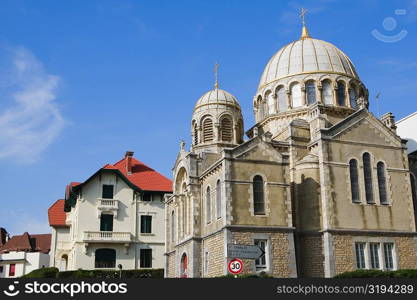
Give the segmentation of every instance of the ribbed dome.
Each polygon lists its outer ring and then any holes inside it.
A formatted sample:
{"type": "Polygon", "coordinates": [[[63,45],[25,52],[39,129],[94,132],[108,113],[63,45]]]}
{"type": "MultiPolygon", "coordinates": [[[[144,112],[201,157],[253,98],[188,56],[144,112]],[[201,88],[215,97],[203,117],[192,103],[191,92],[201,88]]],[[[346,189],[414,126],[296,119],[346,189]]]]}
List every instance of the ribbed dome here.
{"type": "Polygon", "coordinates": [[[217,88],[214,89],[204,94],[197,102],[195,106],[195,110],[196,109],[202,106],[209,105],[229,105],[236,106],[240,108],[240,106],[236,98],[231,94],[224,90],[217,88]]]}
{"type": "Polygon", "coordinates": [[[354,66],[346,54],[330,43],[320,40],[308,37],[293,42],[283,47],[271,58],[264,71],[260,81],[259,90],[267,84],[292,75],[315,73],[331,73],[344,75],[353,78],[359,79],[354,66]]]}

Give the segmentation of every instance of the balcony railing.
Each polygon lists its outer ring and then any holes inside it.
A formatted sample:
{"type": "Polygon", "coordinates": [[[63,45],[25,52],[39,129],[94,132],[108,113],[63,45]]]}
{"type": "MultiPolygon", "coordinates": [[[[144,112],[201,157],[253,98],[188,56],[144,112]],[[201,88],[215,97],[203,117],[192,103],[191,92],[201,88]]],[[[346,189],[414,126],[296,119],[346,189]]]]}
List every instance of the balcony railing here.
{"type": "Polygon", "coordinates": [[[102,231],[86,231],[84,232],[83,241],[86,242],[99,242],[118,243],[130,243],[132,240],[130,232],[122,232],[102,231]]]}
{"type": "Polygon", "coordinates": [[[119,200],[113,199],[108,199],[98,198],[97,201],[98,201],[97,205],[98,211],[98,216],[100,216],[101,212],[106,211],[110,211],[114,213],[115,217],[117,217],[118,207],[119,200]]]}

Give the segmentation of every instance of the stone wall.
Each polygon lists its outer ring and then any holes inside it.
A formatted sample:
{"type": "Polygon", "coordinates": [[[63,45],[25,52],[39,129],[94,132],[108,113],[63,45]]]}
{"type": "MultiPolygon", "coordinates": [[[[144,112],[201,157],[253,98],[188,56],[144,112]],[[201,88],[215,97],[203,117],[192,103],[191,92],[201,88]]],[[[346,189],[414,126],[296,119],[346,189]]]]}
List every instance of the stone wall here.
{"type": "Polygon", "coordinates": [[[166,277],[170,278],[174,278],[176,277],[175,266],[175,256],[176,258],[175,252],[172,253],[167,255],[166,260],[167,258],[167,264],[166,277]]]}
{"type": "Polygon", "coordinates": [[[321,235],[308,236],[304,235],[299,237],[298,255],[299,259],[300,269],[300,277],[313,277],[317,278],[324,277],[324,263],[323,240],[321,235]]]}
{"type": "Polygon", "coordinates": [[[336,274],[353,271],[356,269],[356,259],[354,251],[354,243],[352,235],[333,235],[333,246],[335,265],[335,270],[336,274]]]}
{"type": "Polygon", "coordinates": [[[417,238],[415,237],[398,237],[394,239],[396,240],[395,241],[398,253],[399,263],[399,269],[417,269],[417,238]]]}
{"type": "Polygon", "coordinates": [[[213,277],[225,275],[225,266],[226,262],[225,258],[224,239],[224,233],[225,232],[221,231],[202,240],[201,255],[201,263],[202,277],[213,277]],[[206,257],[206,253],[208,253],[208,263],[205,267],[206,257]]]}
{"type": "Polygon", "coordinates": [[[333,247],[335,263],[335,273],[337,274],[356,270],[356,256],[354,246],[355,241],[369,241],[373,242],[378,241],[383,242],[392,241],[395,245],[395,249],[398,265],[398,269],[417,269],[417,238],[409,236],[395,236],[384,234],[379,235],[357,236],[344,234],[333,235],[333,247]]]}
{"type": "MultiPolygon", "coordinates": [[[[295,276],[292,274],[296,274],[293,248],[290,244],[289,235],[293,233],[281,232],[262,232],[262,233],[247,231],[232,231],[232,241],[238,244],[253,245],[254,243],[254,239],[258,239],[259,235],[263,235],[268,241],[270,248],[267,254],[267,258],[270,263],[270,268],[267,272],[276,277],[281,277],[285,278],[295,276]]],[[[244,268],[243,273],[248,274],[256,272],[255,264],[255,260],[250,260],[244,259],[244,268]]]]}

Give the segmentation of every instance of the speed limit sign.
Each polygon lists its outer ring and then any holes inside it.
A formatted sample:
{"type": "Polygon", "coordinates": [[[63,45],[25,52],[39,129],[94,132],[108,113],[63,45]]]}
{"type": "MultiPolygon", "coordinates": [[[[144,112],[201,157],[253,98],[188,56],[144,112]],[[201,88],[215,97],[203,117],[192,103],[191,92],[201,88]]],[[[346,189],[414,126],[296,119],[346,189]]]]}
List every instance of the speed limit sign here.
{"type": "Polygon", "coordinates": [[[236,275],[237,274],[241,273],[243,269],[243,264],[242,260],[236,258],[229,261],[228,266],[228,271],[231,273],[236,275]]]}

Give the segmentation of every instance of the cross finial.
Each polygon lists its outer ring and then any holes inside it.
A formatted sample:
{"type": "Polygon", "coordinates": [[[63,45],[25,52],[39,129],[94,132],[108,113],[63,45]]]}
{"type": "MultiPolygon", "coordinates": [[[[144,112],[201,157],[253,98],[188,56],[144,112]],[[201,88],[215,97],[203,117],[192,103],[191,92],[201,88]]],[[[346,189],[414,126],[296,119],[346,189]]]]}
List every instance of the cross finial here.
{"type": "Polygon", "coordinates": [[[308,10],[304,8],[301,8],[300,17],[302,19],[302,23],[304,27],[305,25],[305,15],[307,14],[308,10]]]}
{"type": "Polygon", "coordinates": [[[307,29],[305,19],[305,15],[307,14],[308,10],[304,8],[301,8],[300,17],[302,21],[302,30],[301,39],[309,38],[310,37],[307,29]]]}
{"type": "Polygon", "coordinates": [[[218,81],[218,70],[220,65],[216,62],[214,67],[215,83],[215,87],[217,90],[219,86],[218,81]]]}

